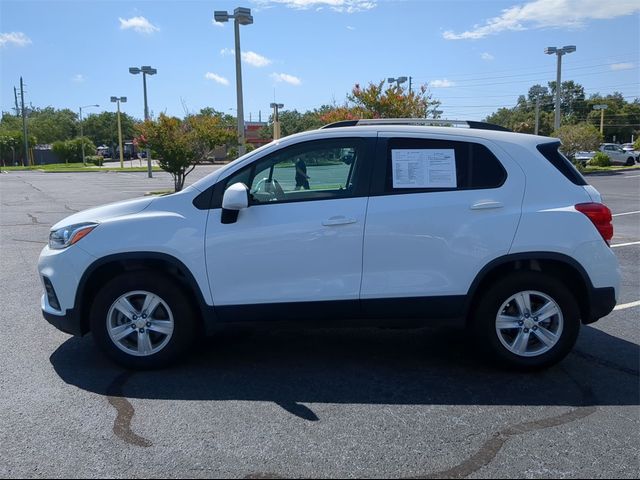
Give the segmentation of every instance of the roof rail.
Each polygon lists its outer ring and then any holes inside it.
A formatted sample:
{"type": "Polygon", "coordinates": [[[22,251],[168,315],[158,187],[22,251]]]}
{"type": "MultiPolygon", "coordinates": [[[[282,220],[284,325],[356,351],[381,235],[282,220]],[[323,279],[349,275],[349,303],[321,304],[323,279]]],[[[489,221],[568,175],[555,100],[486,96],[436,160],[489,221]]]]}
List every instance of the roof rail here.
{"type": "Polygon", "coordinates": [[[319,128],[324,129],[342,127],[370,125],[417,125],[432,126],[455,127],[502,131],[511,132],[511,130],[501,126],[484,122],[458,120],[438,119],[406,118],[390,118],[388,119],[370,119],[348,120],[331,123],[319,128]]]}

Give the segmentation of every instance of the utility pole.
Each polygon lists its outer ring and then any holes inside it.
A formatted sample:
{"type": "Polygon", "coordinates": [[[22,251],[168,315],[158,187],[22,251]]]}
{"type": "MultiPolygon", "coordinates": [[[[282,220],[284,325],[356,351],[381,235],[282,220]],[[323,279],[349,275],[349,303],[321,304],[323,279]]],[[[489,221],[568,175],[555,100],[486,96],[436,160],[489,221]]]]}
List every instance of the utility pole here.
{"type": "Polygon", "coordinates": [[[120,167],[124,169],[123,158],[123,149],[122,132],[120,114],[120,102],[124,103],[127,101],[127,97],[119,97],[113,96],[109,99],[114,103],[117,103],[117,121],[118,131],[119,147],[120,167]]]}
{"type": "Polygon", "coordinates": [[[274,109],[274,114],[273,129],[274,131],[273,136],[273,140],[277,140],[277,139],[281,138],[280,124],[279,119],[279,114],[278,116],[279,109],[283,108],[285,106],[282,104],[274,103],[270,103],[270,107],[274,109]]]}
{"type": "Polygon", "coordinates": [[[409,76],[409,94],[413,93],[412,92],[412,78],[413,77],[409,76]]]}
{"type": "Polygon", "coordinates": [[[604,110],[608,108],[608,104],[600,104],[598,105],[594,105],[593,108],[595,110],[600,110],[601,115],[600,116],[600,134],[603,135],[604,117],[604,110]]]}
{"type": "Polygon", "coordinates": [[[24,150],[23,166],[27,166],[29,164],[28,155],[29,151],[28,146],[27,125],[26,112],[24,105],[24,94],[23,79],[24,78],[20,77],[21,102],[21,110],[23,125],[24,150]]]}
{"type": "Polygon", "coordinates": [[[14,87],[14,91],[15,109],[16,117],[19,117],[20,115],[20,110],[18,102],[17,90],[15,86],[14,87]]]}

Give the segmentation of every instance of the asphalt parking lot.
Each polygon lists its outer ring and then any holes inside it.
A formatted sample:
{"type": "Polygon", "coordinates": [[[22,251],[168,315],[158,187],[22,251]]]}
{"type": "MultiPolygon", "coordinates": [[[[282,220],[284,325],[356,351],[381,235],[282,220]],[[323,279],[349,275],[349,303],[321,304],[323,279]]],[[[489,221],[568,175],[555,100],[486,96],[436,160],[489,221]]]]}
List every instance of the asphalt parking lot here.
{"type": "MultiPolygon", "coordinates": [[[[615,215],[613,247],[622,267],[623,281],[619,309],[593,326],[583,327],[575,351],[559,365],[547,371],[528,375],[505,372],[477,360],[472,341],[455,328],[392,330],[228,331],[210,339],[184,364],[165,371],[132,373],[120,370],[95,351],[91,337],[72,338],[51,327],[40,315],[41,288],[35,264],[53,223],[78,210],[171,187],[171,178],[162,172],[147,180],[145,173],[64,173],[14,172],[0,175],[0,324],[2,344],[0,351],[0,477],[221,477],[266,478],[288,477],[515,478],[638,478],[640,474],[640,326],[640,170],[621,174],[589,177],[615,215]]],[[[197,168],[186,183],[205,175],[211,168],[197,168]]]]}

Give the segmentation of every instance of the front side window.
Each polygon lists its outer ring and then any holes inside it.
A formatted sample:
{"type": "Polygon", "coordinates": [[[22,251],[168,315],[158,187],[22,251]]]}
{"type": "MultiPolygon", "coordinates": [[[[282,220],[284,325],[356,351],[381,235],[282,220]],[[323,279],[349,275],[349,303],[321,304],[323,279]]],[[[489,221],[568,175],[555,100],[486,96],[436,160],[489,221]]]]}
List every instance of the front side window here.
{"type": "Polygon", "coordinates": [[[260,204],[319,199],[341,198],[354,196],[358,175],[364,161],[364,141],[360,139],[341,139],[312,141],[286,148],[260,159],[231,176],[226,182],[225,188],[237,182],[242,182],[249,188],[251,204],[260,204]]]}

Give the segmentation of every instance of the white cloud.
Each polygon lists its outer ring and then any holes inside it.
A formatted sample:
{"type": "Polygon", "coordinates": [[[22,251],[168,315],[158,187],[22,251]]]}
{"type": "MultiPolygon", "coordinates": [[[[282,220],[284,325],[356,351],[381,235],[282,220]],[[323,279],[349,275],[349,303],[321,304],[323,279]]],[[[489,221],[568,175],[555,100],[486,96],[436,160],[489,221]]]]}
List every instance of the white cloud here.
{"type": "Polygon", "coordinates": [[[261,8],[270,7],[277,5],[283,5],[289,8],[304,10],[313,8],[318,12],[324,7],[330,8],[331,10],[342,13],[354,13],[369,10],[375,8],[377,4],[377,0],[254,0],[261,8]]]}
{"type": "Polygon", "coordinates": [[[0,47],[4,47],[10,45],[18,46],[23,47],[32,43],[31,39],[21,32],[12,32],[8,33],[0,33],[0,47]]]}
{"type": "Polygon", "coordinates": [[[346,28],[351,31],[355,31],[356,29],[355,27],[351,26],[347,26],[346,28]]]}
{"type": "Polygon", "coordinates": [[[443,37],[448,40],[479,39],[505,31],[516,31],[547,27],[556,28],[575,28],[584,26],[588,20],[597,20],[608,19],[631,14],[640,11],[640,2],[636,0],[616,0],[612,2],[607,2],[600,0],[535,0],[524,4],[515,6],[502,10],[501,15],[489,19],[482,25],[474,25],[473,29],[460,33],[456,33],[450,30],[444,32],[443,37]]]}
{"type": "Polygon", "coordinates": [[[441,80],[434,80],[430,82],[429,83],[429,87],[434,88],[447,88],[455,86],[455,82],[451,81],[447,79],[443,79],[441,80]]]}
{"type": "Polygon", "coordinates": [[[277,82],[282,82],[290,84],[295,86],[299,86],[302,82],[299,78],[292,75],[287,74],[283,73],[273,73],[269,76],[277,82]]]}
{"type": "Polygon", "coordinates": [[[487,52],[485,52],[481,54],[481,58],[486,61],[491,61],[495,59],[495,57],[489,53],[487,52]]]}
{"type": "Polygon", "coordinates": [[[224,28],[225,24],[224,22],[218,22],[214,19],[216,18],[212,18],[212,24],[217,27],[224,28]]]}
{"type": "Polygon", "coordinates": [[[76,83],[81,83],[85,82],[86,78],[83,74],[77,74],[73,76],[71,80],[76,83]]]}
{"type": "Polygon", "coordinates": [[[153,25],[149,20],[142,16],[138,16],[127,19],[119,18],[120,25],[120,29],[132,29],[139,33],[150,34],[156,31],[160,30],[157,26],[153,25]]]}
{"type": "Polygon", "coordinates": [[[623,70],[627,70],[632,69],[636,66],[632,63],[618,63],[610,65],[611,69],[612,70],[616,71],[623,70]]]}
{"type": "MultiPolygon", "coordinates": [[[[255,67],[264,67],[270,65],[273,61],[255,52],[251,51],[245,51],[241,53],[242,61],[245,63],[255,67]]],[[[226,56],[235,55],[235,50],[233,49],[225,48],[220,51],[220,55],[226,56]]]]}
{"type": "Polygon", "coordinates": [[[229,80],[221,76],[214,73],[208,72],[205,74],[205,78],[209,80],[212,80],[222,85],[228,86],[229,84],[229,80]]]}
{"type": "Polygon", "coordinates": [[[269,65],[273,62],[271,60],[263,56],[251,51],[241,52],[242,59],[244,62],[255,67],[264,67],[269,65]]]}

